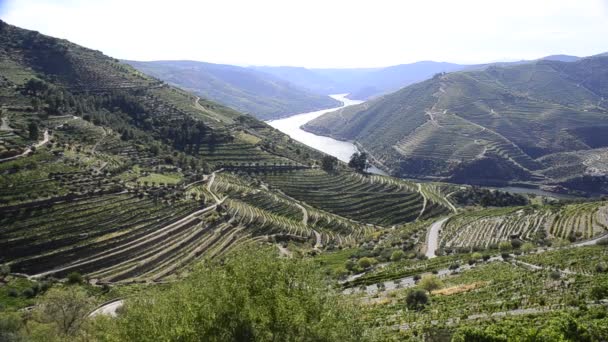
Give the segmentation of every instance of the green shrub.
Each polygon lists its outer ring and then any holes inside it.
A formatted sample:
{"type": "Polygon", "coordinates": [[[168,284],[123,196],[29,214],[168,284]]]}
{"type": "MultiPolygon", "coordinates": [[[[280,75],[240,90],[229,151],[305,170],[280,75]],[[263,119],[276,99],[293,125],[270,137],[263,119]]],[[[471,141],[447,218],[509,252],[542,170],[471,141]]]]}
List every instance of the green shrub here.
{"type": "Polygon", "coordinates": [[[406,304],[409,309],[415,310],[419,310],[429,303],[429,298],[427,294],[424,290],[419,289],[415,289],[407,293],[406,299],[406,304]]]}
{"type": "Polygon", "coordinates": [[[77,272],[72,272],[67,276],[67,280],[69,284],[82,284],[83,282],[83,278],[81,274],[77,272]]]}

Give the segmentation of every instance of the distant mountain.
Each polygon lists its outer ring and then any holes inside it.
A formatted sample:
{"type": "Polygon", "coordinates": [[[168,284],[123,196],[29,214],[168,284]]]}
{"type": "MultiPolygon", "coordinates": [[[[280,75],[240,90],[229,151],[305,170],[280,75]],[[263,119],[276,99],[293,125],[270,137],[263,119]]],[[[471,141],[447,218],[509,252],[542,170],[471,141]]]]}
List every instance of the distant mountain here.
{"type": "Polygon", "coordinates": [[[325,76],[313,70],[302,67],[280,66],[276,67],[272,66],[252,66],[250,69],[259,71],[270,74],[274,76],[287,81],[295,85],[323,95],[337,94],[343,91],[339,82],[327,76],[325,76]]]}
{"type": "Polygon", "coordinates": [[[378,99],[322,116],[304,126],[306,130],[347,140],[356,140],[393,174],[406,177],[438,178],[462,182],[502,183],[515,181],[548,184],[561,184],[591,174],[597,175],[605,158],[605,149],[608,145],[608,77],[608,57],[588,57],[575,62],[563,62],[546,59],[520,64],[501,66],[491,65],[480,70],[442,74],[378,99]],[[560,166],[564,153],[584,150],[590,161],[576,168],[560,166]]]}
{"type": "Polygon", "coordinates": [[[578,61],[582,58],[581,57],[559,54],[561,55],[551,55],[540,59],[542,60],[559,61],[564,62],[574,62],[578,61]]]}
{"type": "Polygon", "coordinates": [[[311,111],[338,106],[339,102],[327,96],[314,93],[295,85],[288,81],[254,69],[235,66],[208,63],[193,61],[156,61],[150,62],[124,61],[142,72],[150,75],[208,99],[219,102],[236,110],[250,114],[262,120],[276,119],[291,114],[311,111]]]}
{"type": "Polygon", "coordinates": [[[349,88],[350,98],[364,100],[380,95],[392,92],[411,84],[425,80],[438,73],[462,70],[466,66],[464,65],[450,63],[429,61],[422,61],[414,63],[398,65],[375,70],[362,75],[358,78],[353,80],[349,88]]]}
{"type": "Polygon", "coordinates": [[[252,67],[253,69],[263,71],[320,94],[350,93],[349,98],[364,100],[394,91],[405,86],[430,78],[437,73],[454,71],[463,69],[465,65],[428,61],[410,63],[382,68],[360,68],[308,69],[300,67],[252,67]]]}

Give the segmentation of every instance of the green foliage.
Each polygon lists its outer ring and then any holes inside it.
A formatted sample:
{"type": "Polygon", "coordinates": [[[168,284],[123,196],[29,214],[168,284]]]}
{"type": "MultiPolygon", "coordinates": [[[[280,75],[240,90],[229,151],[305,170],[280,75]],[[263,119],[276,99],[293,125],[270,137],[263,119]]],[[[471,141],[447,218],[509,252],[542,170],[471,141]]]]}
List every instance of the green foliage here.
{"type": "Polygon", "coordinates": [[[329,172],[335,171],[338,164],[338,160],[336,157],[328,155],[324,155],[322,159],[321,160],[321,168],[326,171],[329,172]]]}
{"type": "Polygon", "coordinates": [[[366,257],[362,257],[357,261],[357,265],[361,268],[363,269],[367,269],[373,266],[379,262],[374,258],[366,257]]]}
{"type": "Polygon", "coordinates": [[[409,291],[406,297],[406,304],[409,309],[414,310],[421,310],[424,306],[428,304],[429,298],[426,291],[418,289],[413,290],[409,291]]]}
{"type": "Polygon", "coordinates": [[[81,274],[77,272],[72,272],[68,274],[67,279],[67,280],[69,284],[82,284],[84,280],[81,274]]]}
{"type": "Polygon", "coordinates": [[[418,285],[421,288],[430,293],[431,292],[438,289],[442,288],[444,285],[443,283],[437,276],[433,275],[427,275],[423,276],[418,285]]]}
{"type": "Polygon", "coordinates": [[[352,168],[358,172],[366,172],[369,167],[370,167],[370,162],[369,164],[367,153],[363,152],[355,152],[350,158],[349,163],[348,161],[348,166],[352,168]]]}
{"type": "Polygon", "coordinates": [[[320,340],[328,341],[359,340],[363,339],[363,329],[357,322],[360,313],[353,306],[330,291],[311,262],[294,259],[280,259],[268,250],[250,249],[227,256],[222,266],[218,263],[204,264],[186,279],[164,291],[151,291],[130,300],[125,311],[118,319],[108,322],[99,330],[99,340],[124,340],[155,341],[160,340],[203,341],[267,341],[274,340],[287,341],[320,340]]]}

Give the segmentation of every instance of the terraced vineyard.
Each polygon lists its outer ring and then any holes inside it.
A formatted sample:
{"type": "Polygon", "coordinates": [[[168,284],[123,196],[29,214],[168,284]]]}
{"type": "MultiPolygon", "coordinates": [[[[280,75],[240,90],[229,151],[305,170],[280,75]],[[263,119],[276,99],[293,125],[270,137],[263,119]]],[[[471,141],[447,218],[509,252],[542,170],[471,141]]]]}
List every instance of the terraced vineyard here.
{"type": "Polygon", "coordinates": [[[453,216],[442,228],[440,244],[443,248],[460,247],[468,248],[475,247],[487,248],[493,246],[497,246],[499,242],[515,239],[536,242],[542,239],[575,241],[586,240],[608,233],[608,204],[604,202],[590,202],[581,204],[575,204],[553,207],[513,207],[501,209],[490,209],[467,213],[463,213],[453,216]]]}
{"type": "Polygon", "coordinates": [[[366,223],[380,225],[392,225],[415,220],[421,214],[424,204],[424,197],[416,190],[411,189],[411,183],[392,183],[388,180],[382,181],[377,178],[367,178],[349,173],[330,174],[319,170],[306,170],[285,173],[265,174],[263,179],[271,185],[283,191],[288,195],[323,210],[342,216],[366,223]]]}

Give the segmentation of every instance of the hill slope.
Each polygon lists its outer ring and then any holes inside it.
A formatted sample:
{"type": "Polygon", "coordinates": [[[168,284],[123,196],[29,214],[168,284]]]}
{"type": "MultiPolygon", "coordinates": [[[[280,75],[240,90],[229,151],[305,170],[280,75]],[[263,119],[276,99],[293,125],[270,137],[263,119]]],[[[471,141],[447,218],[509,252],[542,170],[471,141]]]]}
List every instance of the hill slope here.
{"type": "Polygon", "coordinates": [[[205,98],[218,102],[244,113],[248,113],[262,120],[276,119],[289,114],[307,112],[336,106],[340,104],[330,97],[316,94],[266,73],[260,72],[252,69],[229,65],[214,64],[194,61],[157,61],[149,62],[125,61],[136,69],[205,98]]]}
{"type": "Polygon", "coordinates": [[[401,225],[419,218],[429,218],[454,210],[437,187],[381,177],[355,174],[341,164],[331,173],[318,169],[323,154],[298,143],[259,120],[163,83],[97,51],[0,22],[0,99],[0,255],[1,263],[9,263],[12,270],[39,278],[65,275],[76,270],[102,282],[156,281],[177,276],[197,259],[217,257],[246,242],[270,243],[295,241],[308,250],[357,245],[368,234],[386,226],[401,225]]]}
{"type": "MultiPolygon", "coordinates": [[[[431,79],[405,88],[397,92],[360,105],[324,115],[307,124],[305,128],[311,132],[357,141],[396,175],[448,179],[455,181],[499,184],[511,181],[551,184],[565,183],[567,179],[583,176],[569,169],[560,170],[560,159],[547,157],[554,154],[581,150],[590,151],[608,146],[608,112],[605,100],[608,91],[605,79],[608,68],[608,57],[589,57],[576,62],[564,62],[544,60],[518,65],[500,67],[491,66],[479,71],[461,72],[439,75],[431,79]]],[[[579,165],[587,173],[592,173],[591,167],[579,165]]]]}

